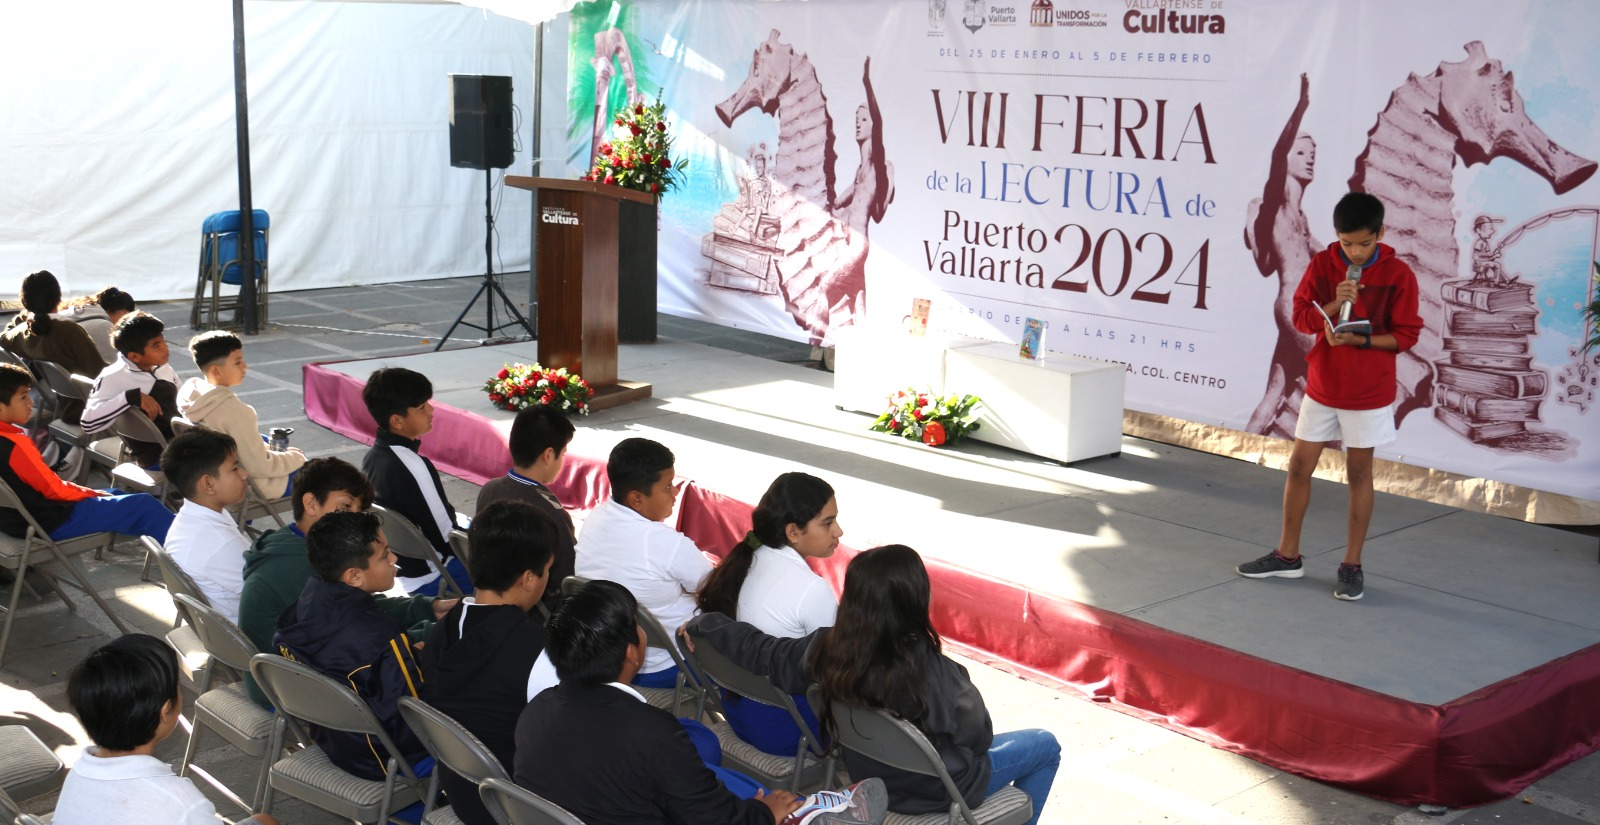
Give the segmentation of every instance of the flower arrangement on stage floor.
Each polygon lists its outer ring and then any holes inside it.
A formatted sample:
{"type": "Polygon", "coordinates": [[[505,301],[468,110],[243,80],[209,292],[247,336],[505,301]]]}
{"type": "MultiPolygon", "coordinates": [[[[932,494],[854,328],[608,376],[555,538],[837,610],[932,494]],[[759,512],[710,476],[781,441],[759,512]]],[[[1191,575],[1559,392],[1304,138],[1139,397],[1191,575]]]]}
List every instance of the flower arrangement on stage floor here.
{"type": "Polygon", "coordinates": [[[981,400],[977,396],[949,394],[942,396],[929,392],[918,393],[914,388],[895,392],[889,399],[889,406],[871,425],[872,430],[900,436],[934,446],[957,443],[968,434],[978,429],[981,425],[976,419],[981,400]]]}
{"type": "Polygon", "coordinates": [[[508,364],[486,382],[483,388],[491,402],[499,409],[515,411],[541,405],[551,406],[564,413],[586,415],[590,412],[588,403],[593,394],[592,388],[582,377],[564,369],[548,369],[535,364],[508,364]]]}
{"type": "Polygon", "coordinates": [[[665,106],[658,96],[654,104],[637,103],[619,113],[613,122],[613,139],[600,145],[592,168],[582,179],[648,192],[658,197],[677,187],[688,167],[687,159],[671,160],[673,140],[664,118],[665,106]]]}

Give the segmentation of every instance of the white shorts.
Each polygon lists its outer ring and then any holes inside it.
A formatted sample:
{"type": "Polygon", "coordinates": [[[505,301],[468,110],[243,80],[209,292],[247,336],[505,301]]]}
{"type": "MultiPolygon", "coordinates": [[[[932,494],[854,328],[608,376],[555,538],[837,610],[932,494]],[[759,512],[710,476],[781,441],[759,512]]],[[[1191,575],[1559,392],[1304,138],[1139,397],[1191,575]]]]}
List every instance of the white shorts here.
{"type": "Polygon", "coordinates": [[[1396,438],[1392,405],[1370,410],[1346,410],[1330,407],[1306,396],[1303,400],[1295,430],[1295,438],[1309,442],[1326,442],[1342,439],[1345,448],[1374,448],[1393,442],[1396,438]]]}

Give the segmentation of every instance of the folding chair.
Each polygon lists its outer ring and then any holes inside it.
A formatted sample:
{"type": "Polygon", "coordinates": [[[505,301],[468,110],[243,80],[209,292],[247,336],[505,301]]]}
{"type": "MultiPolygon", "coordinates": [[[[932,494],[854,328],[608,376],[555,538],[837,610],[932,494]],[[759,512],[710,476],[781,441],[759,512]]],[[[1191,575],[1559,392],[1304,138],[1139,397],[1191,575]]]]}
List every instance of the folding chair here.
{"type": "Polygon", "coordinates": [[[440,573],[442,583],[436,595],[440,598],[459,598],[465,593],[447,569],[442,557],[428,539],[411,521],[401,514],[378,505],[372,505],[368,510],[379,515],[390,548],[395,554],[403,557],[423,560],[440,573]]]}
{"type": "Polygon", "coordinates": [[[486,807],[499,825],[585,825],[580,819],[559,806],[509,781],[491,778],[480,784],[480,793],[486,807]]]}
{"type": "Polygon", "coordinates": [[[3,630],[0,630],[0,664],[3,660],[28,569],[53,561],[59,562],[71,578],[65,580],[45,570],[47,580],[69,610],[75,612],[76,608],[61,590],[58,583],[65,582],[85,592],[123,634],[133,632],[110,607],[88,581],[86,574],[70,560],[69,556],[85,552],[97,552],[112,546],[116,533],[99,532],[60,541],[52,540],[6,482],[0,480],[0,508],[16,510],[29,524],[22,539],[0,533],[0,568],[13,571],[15,576],[3,630]]]}
{"type": "Polygon", "coordinates": [[[793,758],[780,757],[764,752],[738,737],[726,720],[708,725],[718,736],[726,759],[738,763],[731,766],[769,786],[784,786],[791,791],[820,788],[833,780],[834,762],[830,750],[822,745],[803,718],[792,696],[776,687],[768,678],[754,674],[732,662],[705,639],[698,639],[693,652],[701,671],[711,683],[751,701],[785,709],[800,733],[793,758]]]}
{"type": "Polygon", "coordinates": [[[149,493],[164,501],[168,490],[164,474],[146,469],[135,460],[129,442],[136,441],[154,444],[164,450],[167,445],[167,438],[150,418],[139,407],[131,406],[122,411],[111,423],[108,431],[121,439],[121,448],[116,466],[112,470],[113,483],[117,488],[149,493]]]}
{"type": "Polygon", "coordinates": [[[242,677],[249,669],[251,660],[258,652],[253,642],[234,624],[201,600],[184,593],[173,592],[174,600],[189,617],[195,632],[216,664],[207,669],[199,683],[188,742],[180,764],[179,775],[184,776],[192,772],[206,781],[245,811],[253,813],[260,809],[271,761],[269,749],[276,714],[257,705],[248,695],[242,677]],[[219,780],[192,764],[198,751],[202,729],[212,729],[248,756],[262,760],[250,801],[244,801],[219,780]],[[219,665],[231,670],[237,678],[233,683],[212,689],[213,675],[219,665]]]}
{"type": "MultiPolygon", "coordinates": [[[[196,330],[225,326],[218,321],[223,311],[243,310],[242,292],[225,297],[220,294],[223,286],[242,286],[244,274],[240,258],[240,214],[238,210],[228,210],[211,214],[204,220],[195,298],[191,311],[191,327],[196,330]],[[207,309],[209,309],[209,326],[204,324],[207,309]],[[204,297],[208,286],[211,292],[209,301],[204,297]]],[[[268,294],[268,232],[271,217],[265,210],[253,209],[252,214],[253,249],[255,261],[257,321],[264,326],[267,322],[268,294]]],[[[242,325],[242,318],[237,318],[230,326],[242,325]]]]}
{"type": "MultiPolygon", "coordinates": [[[[242,504],[231,510],[241,532],[258,538],[264,531],[255,528],[250,524],[255,518],[271,518],[279,529],[287,525],[281,514],[292,509],[292,496],[286,495],[274,496],[262,490],[253,477],[247,486],[246,497],[242,504]]],[[[175,416],[171,421],[174,437],[200,425],[183,416],[175,416]]]]}
{"type": "Polygon", "coordinates": [[[160,542],[151,537],[145,536],[139,539],[146,549],[146,570],[153,559],[156,563],[164,585],[173,599],[176,612],[173,627],[165,636],[166,641],[178,653],[180,666],[197,685],[204,679],[208,685],[212,656],[196,630],[192,613],[178,598],[181,594],[209,608],[209,599],[192,579],[166,552],[160,542]]]}
{"type": "MultiPolygon", "coordinates": [[[[85,435],[91,441],[87,447],[89,459],[104,468],[109,476],[120,461],[124,447],[119,436],[106,432],[85,435]]],[[[87,399],[92,392],[94,384],[94,378],[73,374],[69,377],[77,395],[87,399]]]]}
{"type": "MultiPolygon", "coordinates": [[[[1014,786],[1008,785],[986,798],[976,810],[966,804],[944,765],[942,759],[924,735],[909,723],[886,711],[862,708],[839,702],[827,704],[835,723],[837,743],[845,749],[895,768],[938,778],[952,801],[948,814],[928,814],[913,816],[891,813],[884,820],[885,825],[955,825],[958,821],[970,825],[1021,825],[1033,816],[1033,803],[1027,794],[1014,786]]],[[[822,708],[820,689],[814,684],[808,693],[808,700],[814,708],[822,708]]]]}
{"type": "MultiPolygon", "coordinates": [[[[468,730],[446,714],[418,699],[411,697],[401,697],[398,702],[399,712],[409,728],[421,741],[436,762],[476,785],[491,778],[510,782],[510,777],[493,752],[468,730]]],[[[436,768],[429,784],[423,825],[444,825],[460,821],[450,807],[435,809],[440,771],[436,768]]]]}
{"type": "Polygon", "coordinates": [[[335,682],[307,666],[273,654],[257,654],[251,660],[250,673],[278,712],[268,753],[283,753],[285,732],[289,732],[306,748],[278,759],[271,765],[261,804],[261,812],[270,813],[274,790],[282,791],[339,816],[363,823],[389,823],[395,813],[419,801],[426,786],[400,754],[389,735],[362,698],[348,687],[335,682]],[[330,730],[362,734],[375,739],[388,755],[384,780],[366,780],[335,766],[307,733],[307,725],[330,730]]]}
{"type": "MultiPolygon", "coordinates": [[[[15,800],[24,800],[50,792],[60,787],[65,777],[66,769],[54,752],[24,725],[0,725],[0,792],[15,800]]],[[[13,817],[21,811],[12,811],[9,815],[13,817]]]]}
{"type": "Polygon", "coordinates": [[[78,419],[86,403],[88,394],[80,383],[74,381],[72,374],[59,364],[48,361],[34,361],[33,366],[40,379],[40,392],[53,394],[56,415],[47,428],[53,438],[65,448],[77,448],[87,451],[96,438],[84,431],[78,419]]]}

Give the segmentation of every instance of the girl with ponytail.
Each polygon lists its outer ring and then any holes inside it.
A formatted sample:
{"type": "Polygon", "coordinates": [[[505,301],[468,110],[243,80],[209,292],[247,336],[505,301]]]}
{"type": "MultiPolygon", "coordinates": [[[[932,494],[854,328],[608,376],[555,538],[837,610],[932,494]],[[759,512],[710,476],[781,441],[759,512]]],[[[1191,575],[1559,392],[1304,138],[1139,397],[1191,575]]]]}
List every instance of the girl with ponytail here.
{"type": "MultiPolygon", "coordinates": [[[[833,624],[838,605],[830,585],[808,567],[807,558],[829,558],[836,550],[843,532],[838,522],[838,508],[833,489],[824,480],[799,471],[780,475],[765,492],[752,515],[752,528],[704,581],[696,600],[701,611],[727,614],[776,637],[798,638],[833,624]]],[[[729,723],[741,739],[770,754],[793,756],[800,735],[786,710],[735,698],[725,703],[729,723]]],[[[797,703],[811,728],[817,727],[802,696],[797,703]]]]}
{"type": "Polygon", "coordinates": [[[46,270],[39,270],[24,277],[19,292],[24,311],[18,314],[0,337],[0,346],[24,358],[58,363],[71,373],[93,377],[105,368],[107,363],[85,331],[77,325],[58,323],[52,316],[61,302],[60,286],[54,275],[46,270]]]}

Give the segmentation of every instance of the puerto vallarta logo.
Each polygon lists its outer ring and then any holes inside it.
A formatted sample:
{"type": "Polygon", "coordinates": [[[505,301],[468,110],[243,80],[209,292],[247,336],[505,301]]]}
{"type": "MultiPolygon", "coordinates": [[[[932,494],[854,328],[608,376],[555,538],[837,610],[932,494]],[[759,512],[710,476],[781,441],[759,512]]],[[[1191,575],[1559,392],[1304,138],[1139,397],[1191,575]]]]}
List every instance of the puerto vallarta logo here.
{"type": "Polygon", "coordinates": [[[1053,3],[1049,0],[1034,0],[1031,6],[1030,21],[1030,26],[1037,27],[1053,27],[1055,17],[1053,3]]]}
{"type": "Polygon", "coordinates": [[[1128,33],[1165,34],[1225,34],[1225,17],[1220,14],[1202,14],[1179,10],[1186,8],[1204,8],[1202,0],[1126,0],[1128,10],[1123,18],[1123,27],[1128,33]]]}
{"type": "Polygon", "coordinates": [[[962,23],[970,32],[975,33],[985,26],[987,15],[987,0],[964,0],[962,23]]]}

